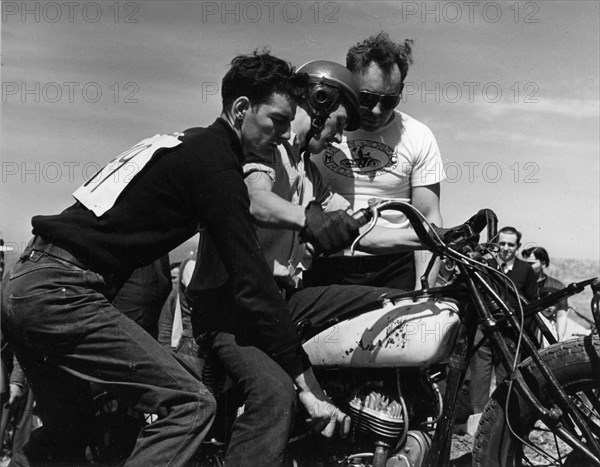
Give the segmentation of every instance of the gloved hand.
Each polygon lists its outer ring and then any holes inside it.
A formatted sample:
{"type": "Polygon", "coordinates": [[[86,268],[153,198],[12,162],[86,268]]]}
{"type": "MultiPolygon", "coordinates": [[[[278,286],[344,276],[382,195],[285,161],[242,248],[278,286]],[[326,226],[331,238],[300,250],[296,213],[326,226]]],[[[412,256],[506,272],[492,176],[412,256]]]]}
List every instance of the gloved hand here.
{"type": "Polygon", "coordinates": [[[315,249],[315,254],[323,253],[330,254],[338,251],[350,245],[354,239],[358,236],[359,222],[342,210],[330,212],[324,212],[319,204],[315,201],[311,201],[306,208],[305,213],[305,224],[301,231],[299,236],[301,241],[311,243],[315,249]]]}
{"type": "Polygon", "coordinates": [[[473,236],[473,232],[467,224],[461,224],[461,225],[449,228],[444,228],[438,227],[432,223],[431,225],[433,230],[440,238],[445,244],[449,244],[454,242],[460,239],[464,240],[468,239],[473,236]]]}

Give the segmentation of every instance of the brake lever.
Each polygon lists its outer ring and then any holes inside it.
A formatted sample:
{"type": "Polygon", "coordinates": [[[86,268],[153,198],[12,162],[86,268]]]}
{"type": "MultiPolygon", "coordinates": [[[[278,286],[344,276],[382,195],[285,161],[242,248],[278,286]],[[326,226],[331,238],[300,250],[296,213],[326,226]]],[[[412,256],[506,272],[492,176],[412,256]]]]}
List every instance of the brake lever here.
{"type": "Polygon", "coordinates": [[[371,206],[370,212],[371,216],[372,216],[367,228],[360,234],[357,237],[353,242],[350,248],[351,255],[354,255],[357,246],[363,238],[367,236],[375,227],[379,217],[379,210],[374,207],[376,206],[371,206]]]}

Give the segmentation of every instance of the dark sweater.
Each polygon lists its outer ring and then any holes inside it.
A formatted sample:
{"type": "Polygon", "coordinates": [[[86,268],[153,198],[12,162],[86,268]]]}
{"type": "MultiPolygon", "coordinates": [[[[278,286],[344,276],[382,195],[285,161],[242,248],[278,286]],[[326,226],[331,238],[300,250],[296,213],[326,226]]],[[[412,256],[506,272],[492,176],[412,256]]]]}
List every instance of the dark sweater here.
{"type": "MultiPolygon", "coordinates": [[[[243,154],[238,137],[224,120],[219,119],[209,127],[188,129],[179,138],[183,143],[173,148],[159,150],[127,186],[110,209],[99,217],[78,202],[58,215],[33,217],[33,233],[69,251],[90,269],[118,281],[128,277],[132,270],[151,263],[195,234],[199,225],[206,229],[214,240],[230,279],[229,293],[235,305],[226,317],[211,322],[234,322],[229,331],[245,329],[245,334],[252,337],[252,343],[267,353],[293,377],[308,367],[308,360],[302,348],[285,302],[279,293],[259,245],[249,211],[249,200],[241,169],[243,154]]],[[[211,314],[225,313],[216,307],[211,314]]]]}

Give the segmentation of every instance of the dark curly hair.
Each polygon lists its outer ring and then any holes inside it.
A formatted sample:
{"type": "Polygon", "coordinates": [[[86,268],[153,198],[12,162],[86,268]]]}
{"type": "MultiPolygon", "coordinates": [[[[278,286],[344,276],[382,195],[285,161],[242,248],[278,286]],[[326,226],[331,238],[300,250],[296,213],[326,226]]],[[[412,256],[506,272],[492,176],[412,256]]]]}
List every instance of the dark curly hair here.
{"type": "Polygon", "coordinates": [[[397,64],[401,73],[402,81],[406,78],[409,66],[413,63],[412,52],[412,48],[413,40],[407,39],[402,43],[394,43],[386,32],[382,32],[372,36],[359,43],[350,48],[346,56],[346,67],[355,74],[368,67],[371,62],[375,62],[379,66],[386,71],[390,71],[394,64],[397,64]]]}
{"type": "Polygon", "coordinates": [[[261,51],[256,50],[252,54],[236,56],[231,62],[229,70],[222,79],[221,88],[222,102],[224,109],[240,96],[246,96],[253,107],[267,102],[274,92],[290,96],[294,101],[299,102],[306,91],[308,84],[308,75],[301,73],[295,73],[295,69],[289,63],[270,54],[268,48],[261,51]]]}
{"type": "Polygon", "coordinates": [[[550,259],[548,253],[546,249],[542,247],[533,247],[525,249],[521,253],[523,258],[527,258],[533,254],[535,258],[539,260],[545,267],[548,267],[550,263],[550,259]]]}

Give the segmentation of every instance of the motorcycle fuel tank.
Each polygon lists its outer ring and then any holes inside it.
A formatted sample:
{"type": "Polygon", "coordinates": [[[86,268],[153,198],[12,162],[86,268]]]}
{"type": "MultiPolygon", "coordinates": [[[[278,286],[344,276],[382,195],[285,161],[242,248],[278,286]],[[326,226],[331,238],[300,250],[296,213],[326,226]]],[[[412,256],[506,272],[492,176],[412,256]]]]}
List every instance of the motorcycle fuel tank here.
{"type": "Polygon", "coordinates": [[[381,308],[341,321],[311,338],[303,346],[314,366],[341,367],[419,367],[443,361],[451,354],[460,323],[458,303],[447,299],[425,298],[415,300],[408,298],[384,304],[381,308]]]}

